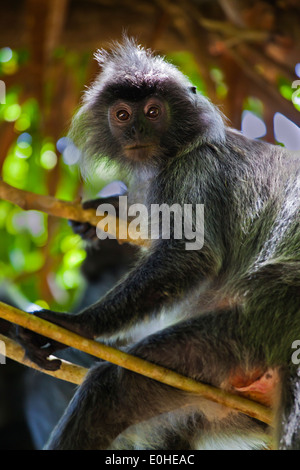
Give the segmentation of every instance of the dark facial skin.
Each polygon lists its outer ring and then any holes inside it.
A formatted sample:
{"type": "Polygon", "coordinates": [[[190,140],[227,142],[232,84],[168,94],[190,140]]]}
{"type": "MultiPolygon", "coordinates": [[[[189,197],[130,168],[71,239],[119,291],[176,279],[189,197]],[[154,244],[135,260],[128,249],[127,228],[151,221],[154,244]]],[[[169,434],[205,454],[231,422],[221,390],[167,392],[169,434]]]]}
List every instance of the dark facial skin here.
{"type": "Polygon", "coordinates": [[[135,161],[145,161],[158,151],[161,138],[168,128],[170,119],[167,105],[159,97],[151,96],[137,103],[123,100],[119,100],[112,105],[109,109],[109,124],[112,135],[116,138],[121,145],[125,156],[129,159],[135,161]]]}

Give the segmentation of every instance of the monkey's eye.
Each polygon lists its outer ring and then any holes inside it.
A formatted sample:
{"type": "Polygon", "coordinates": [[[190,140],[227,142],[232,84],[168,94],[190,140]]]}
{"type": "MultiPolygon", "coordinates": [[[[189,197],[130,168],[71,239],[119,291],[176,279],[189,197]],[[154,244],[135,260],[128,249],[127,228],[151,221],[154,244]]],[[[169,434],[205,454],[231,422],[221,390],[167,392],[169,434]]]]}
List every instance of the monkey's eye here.
{"type": "Polygon", "coordinates": [[[116,115],[117,119],[121,121],[125,121],[129,119],[130,117],[130,116],[129,112],[124,109],[125,110],[121,110],[117,111],[116,115]]]}
{"type": "Polygon", "coordinates": [[[160,109],[156,106],[152,106],[147,110],[146,115],[147,117],[151,119],[154,119],[158,117],[160,113],[160,109]]]}

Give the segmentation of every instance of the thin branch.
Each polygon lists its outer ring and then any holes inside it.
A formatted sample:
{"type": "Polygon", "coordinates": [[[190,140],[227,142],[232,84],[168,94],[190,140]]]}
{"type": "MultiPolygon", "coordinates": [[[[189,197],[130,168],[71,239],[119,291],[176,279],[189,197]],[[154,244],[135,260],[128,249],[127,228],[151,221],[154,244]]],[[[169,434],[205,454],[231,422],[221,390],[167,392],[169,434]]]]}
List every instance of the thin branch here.
{"type": "MultiPolygon", "coordinates": [[[[243,26],[237,26],[229,21],[221,21],[208,18],[203,16],[200,9],[196,7],[195,3],[190,1],[184,0],[184,2],[181,0],[181,4],[183,11],[187,11],[190,17],[194,19],[202,28],[209,32],[218,33],[226,37],[233,38],[237,38],[243,41],[248,42],[258,42],[260,43],[266,41],[270,36],[270,32],[260,30],[247,28],[243,26]]],[[[173,3],[168,0],[161,0],[169,9],[173,7],[173,3]]]]}
{"type": "MultiPolygon", "coordinates": [[[[50,371],[43,369],[39,367],[34,363],[28,359],[24,357],[24,349],[15,341],[1,334],[0,335],[0,341],[4,342],[5,348],[5,356],[19,363],[54,377],[66,381],[79,385],[81,384],[85,376],[88,371],[88,369],[61,359],[60,359],[62,363],[60,369],[56,371],[50,371]]],[[[55,357],[50,355],[50,359],[58,359],[55,357]]]]}
{"type": "Polygon", "coordinates": [[[62,343],[80,350],[99,358],[163,383],[182,390],[201,395],[202,397],[226,406],[250,416],[268,424],[272,424],[273,415],[272,410],[258,403],[199,382],[187,377],[183,376],[165,368],[136,357],[107,345],[85,338],[40,318],[0,302],[0,317],[36,332],[62,343]]]}
{"type": "MultiPolygon", "coordinates": [[[[80,222],[88,222],[92,225],[97,226],[102,217],[96,215],[95,209],[83,209],[80,203],[75,202],[61,201],[51,196],[41,195],[15,188],[0,180],[0,199],[4,199],[18,206],[24,210],[35,210],[44,212],[50,215],[80,222]]],[[[105,216],[108,228],[112,230],[108,233],[120,242],[129,242],[138,245],[146,245],[148,240],[138,239],[132,239],[129,235],[127,229],[127,222],[121,219],[116,218],[109,214],[105,216]],[[122,229],[122,233],[127,233],[127,238],[120,239],[119,234],[122,229]]]]}

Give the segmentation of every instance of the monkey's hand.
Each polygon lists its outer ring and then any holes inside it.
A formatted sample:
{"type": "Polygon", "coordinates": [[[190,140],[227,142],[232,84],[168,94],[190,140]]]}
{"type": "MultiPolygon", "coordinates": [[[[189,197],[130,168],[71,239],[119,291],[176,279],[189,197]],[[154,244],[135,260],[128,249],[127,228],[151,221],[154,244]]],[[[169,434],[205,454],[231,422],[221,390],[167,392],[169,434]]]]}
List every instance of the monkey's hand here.
{"type": "MultiPolygon", "coordinates": [[[[48,338],[32,331],[18,326],[16,332],[16,338],[19,343],[25,350],[25,357],[44,369],[54,371],[59,369],[61,365],[61,361],[58,359],[49,359],[49,356],[58,350],[65,349],[67,346],[54,340],[48,338]]],[[[56,324],[60,324],[60,326],[65,326],[63,319],[65,315],[69,318],[72,314],[65,314],[56,312],[52,312],[48,310],[41,310],[33,313],[34,315],[56,324]],[[56,319],[62,317],[62,321],[60,322],[56,319]]]]}
{"type": "Polygon", "coordinates": [[[43,336],[21,327],[17,327],[17,339],[20,344],[25,350],[25,357],[36,364],[40,367],[47,370],[54,371],[59,369],[61,365],[61,361],[58,359],[51,359],[47,358],[56,350],[65,348],[66,346],[54,341],[47,338],[43,336]]]}
{"type": "MultiPolygon", "coordinates": [[[[74,233],[80,235],[83,240],[91,242],[99,240],[98,239],[96,231],[96,227],[86,222],[87,223],[78,222],[70,220],[69,223],[74,233]]],[[[104,203],[106,204],[110,204],[114,207],[116,211],[116,215],[118,216],[119,201],[119,196],[114,196],[110,197],[104,198],[99,198],[91,200],[85,201],[82,205],[83,209],[97,209],[99,205],[104,203]]]]}

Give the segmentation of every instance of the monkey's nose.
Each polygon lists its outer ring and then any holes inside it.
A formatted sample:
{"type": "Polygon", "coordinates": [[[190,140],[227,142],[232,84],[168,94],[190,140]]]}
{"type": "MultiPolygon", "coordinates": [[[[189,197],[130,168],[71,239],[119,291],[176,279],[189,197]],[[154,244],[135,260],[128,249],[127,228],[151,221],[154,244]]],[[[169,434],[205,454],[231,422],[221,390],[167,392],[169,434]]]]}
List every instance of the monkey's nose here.
{"type": "Polygon", "coordinates": [[[131,136],[133,137],[137,137],[138,134],[144,134],[144,129],[145,131],[143,124],[139,124],[136,126],[137,125],[132,125],[131,130],[131,136]]]}

